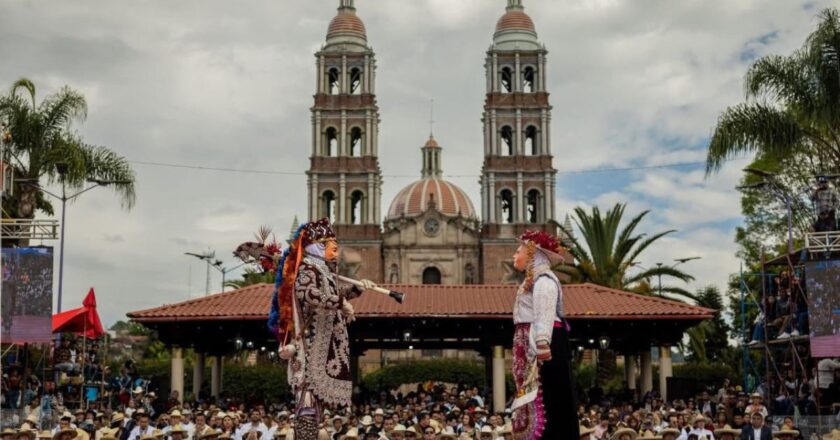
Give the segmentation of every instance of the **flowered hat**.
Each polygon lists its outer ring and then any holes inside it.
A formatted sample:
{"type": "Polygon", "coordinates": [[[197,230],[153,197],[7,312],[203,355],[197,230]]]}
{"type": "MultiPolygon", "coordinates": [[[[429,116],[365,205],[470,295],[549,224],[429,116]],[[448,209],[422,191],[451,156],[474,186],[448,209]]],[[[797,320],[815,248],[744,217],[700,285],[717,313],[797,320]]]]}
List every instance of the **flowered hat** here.
{"type": "Polygon", "coordinates": [[[554,236],[544,231],[534,231],[526,230],[518,239],[521,244],[531,244],[535,246],[537,250],[541,252],[554,264],[563,262],[565,258],[561,254],[562,248],[558,239],[554,236]]]}

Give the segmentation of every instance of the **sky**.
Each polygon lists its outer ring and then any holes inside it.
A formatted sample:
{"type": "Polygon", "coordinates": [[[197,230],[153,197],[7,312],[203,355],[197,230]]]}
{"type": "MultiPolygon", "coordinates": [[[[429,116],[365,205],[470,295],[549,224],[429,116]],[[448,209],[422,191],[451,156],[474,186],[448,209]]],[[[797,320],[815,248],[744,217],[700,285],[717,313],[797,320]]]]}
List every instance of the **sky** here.
{"type": "MultiPolygon", "coordinates": [[[[123,210],[115,193],[100,188],[85,194],[67,207],[63,309],[78,307],[90,286],[95,288],[103,321],[108,326],[132,311],[205,295],[205,265],[183,253],[213,250],[228,268],[238,264],[231,253],[239,243],[250,240],[260,225],[269,225],[284,240],[295,216],[306,216],[305,174],[310,148],[310,113],[316,73],[314,54],[322,44],[338,0],[242,0],[117,1],[3,0],[0,13],[0,88],[24,76],[36,82],[39,100],[67,84],[85,94],[89,108],[87,120],[72,127],[89,143],[107,146],[132,161],[137,175],[137,204],[132,210],[123,210]],[[230,172],[151,166],[148,162],[286,173],[230,172]]],[[[747,158],[731,162],[707,178],[701,165],[649,168],[657,165],[703,161],[709,136],[722,109],[743,101],[742,78],[751,62],[767,54],[787,54],[800,46],[829,1],[760,0],[523,0],[549,53],[547,84],[553,109],[551,127],[554,166],[559,170],[556,190],[558,219],[578,206],[608,208],[618,202],[627,203],[628,215],[651,210],[641,229],[646,232],[677,230],[643,255],[641,265],[670,264],[677,258],[700,256],[681,267],[697,278],[687,288],[715,285],[725,290],[728,275],[739,270],[733,229],[742,221],[736,184],[747,158]],[[635,170],[598,172],[593,169],[640,168],[635,170]]],[[[478,178],[483,152],[481,117],[485,85],[483,65],[497,19],[504,13],[505,0],[357,0],[355,4],[377,58],[377,99],[380,106],[380,163],[384,178],[382,212],[401,188],[420,176],[420,148],[428,137],[429,99],[435,99],[435,136],[444,149],[443,172],[480,206],[478,178]]],[[[212,292],[220,290],[220,273],[211,273],[212,292]]]]}

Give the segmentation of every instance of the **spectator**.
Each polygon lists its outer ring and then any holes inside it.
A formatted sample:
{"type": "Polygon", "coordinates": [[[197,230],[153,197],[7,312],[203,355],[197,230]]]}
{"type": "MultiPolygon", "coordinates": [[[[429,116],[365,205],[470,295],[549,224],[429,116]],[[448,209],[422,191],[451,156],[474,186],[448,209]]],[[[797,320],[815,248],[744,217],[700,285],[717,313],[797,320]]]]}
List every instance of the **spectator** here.
{"type": "Polygon", "coordinates": [[[756,411],[751,414],[751,424],[744,427],[741,432],[740,440],[772,440],[772,429],[764,424],[764,416],[760,411],[756,411]]]}
{"type": "Polygon", "coordinates": [[[817,219],[814,225],[814,232],[827,232],[836,230],[836,210],[840,202],[836,193],[829,185],[828,180],[824,177],[819,177],[817,188],[812,192],[811,199],[814,204],[815,212],[817,219]]]}

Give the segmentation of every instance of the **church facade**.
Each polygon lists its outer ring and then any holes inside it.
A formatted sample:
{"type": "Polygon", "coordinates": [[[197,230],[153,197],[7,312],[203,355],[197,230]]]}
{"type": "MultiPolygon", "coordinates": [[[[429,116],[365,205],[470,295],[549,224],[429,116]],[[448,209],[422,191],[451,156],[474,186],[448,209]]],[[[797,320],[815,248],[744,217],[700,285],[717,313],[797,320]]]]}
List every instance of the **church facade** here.
{"type": "Polygon", "coordinates": [[[521,0],[510,0],[496,27],[485,61],[486,94],[482,118],[484,145],[475,149],[483,152],[480,213],[464,191],[443,177],[443,149],[431,134],[421,149],[422,170],[419,179],[400,190],[382,217],[382,178],[379,163],[378,129],[380,120],[376,97],[376,57],[352,0],[340,0],[337,14],[330,23],[324,45],[316,54],[316,91],[311,109],[312,135],[310,167],[308,171],[308,218],[331,217],[342,245],[340,271],[346,275],[392,284],[492,284],[513,282],[512,256],[518,244],[515,238],[526,229],[542,229],[557,234],[554,204],[555,173],[552,163],[549,125],[551,112],[545,78],[547,50],[538,40],[533,21],[525,12],[521,0]]]}

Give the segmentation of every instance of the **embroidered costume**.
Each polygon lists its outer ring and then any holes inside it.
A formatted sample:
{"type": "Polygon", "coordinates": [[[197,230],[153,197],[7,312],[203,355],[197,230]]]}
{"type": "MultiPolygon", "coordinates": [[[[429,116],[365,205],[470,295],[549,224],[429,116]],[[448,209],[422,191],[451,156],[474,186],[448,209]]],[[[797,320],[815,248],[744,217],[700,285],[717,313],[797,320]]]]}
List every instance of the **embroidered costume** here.
{"type": "Polygon", "coordinates": [[[281,263],[268,324],[281,343],[280,357],[288,361],[287,376],[296,400],[296,440],[316,440],[324,409],[351,405],[352,383],[347,324],[353,320],[353,310],[348,300],[359,296],[362,292],[359,288],[336,281],[335,262],[325,261],[326,242],[337,239],[327,218],[300,226],[281,263]]]}
{"type": "Polygon", "coordinates": [[[513,347],[513,375],[517,390],[513,406],[513,434],[515,440],[560,439],[576,439],[580,437],[571,376],[568,325],[563,317],[563,306],[562,291],[559,280],[551,270],[551,264],[562,261],[559,245],[555,238],[543,232],[527,232],[519,238],[528,249],[530,256],[525,279],[518,289],[513,312],[515,328],[513,347]],[[551,359],[542,363],[537,358],[539,352],[548,350],[551,354],[551,359]]]}

